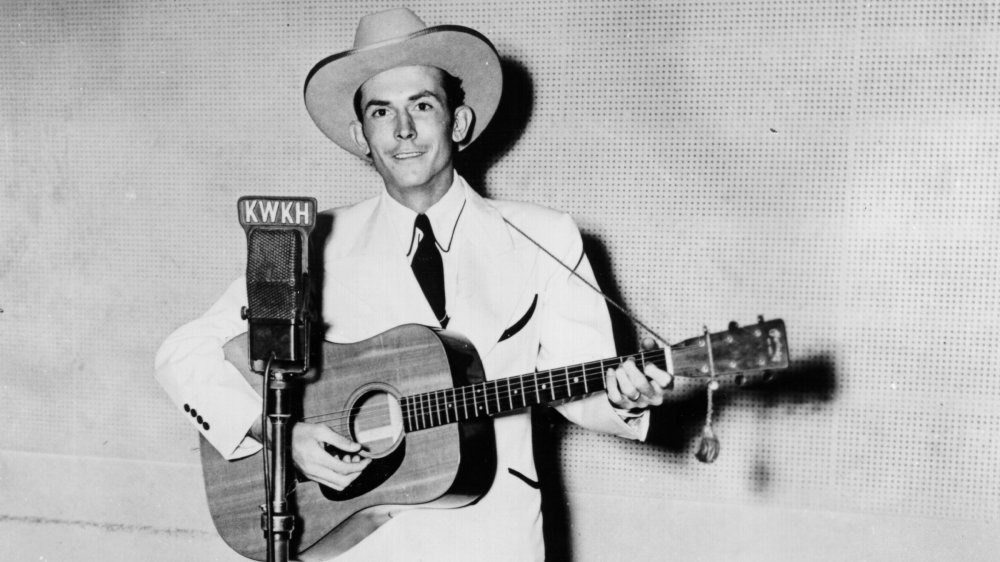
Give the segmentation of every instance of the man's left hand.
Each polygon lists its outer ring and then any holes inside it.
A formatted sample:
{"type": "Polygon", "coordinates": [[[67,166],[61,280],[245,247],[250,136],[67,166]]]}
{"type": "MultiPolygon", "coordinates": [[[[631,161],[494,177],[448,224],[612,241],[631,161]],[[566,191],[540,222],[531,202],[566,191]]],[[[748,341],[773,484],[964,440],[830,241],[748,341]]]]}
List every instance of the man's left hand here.
{"type": "MultiPolygon", "coordinates": [[[[665,391],[673,387],[673,378],[671,374],[651,363],[647,363],[644,370],[639,369],[631,357],[618,368],[609,368],[605,375],[605,382],[609,401],[616,407],[625,410],[641,410],[653,406],[660,405],[663,401],[665,391]]],[[[650,351],[657,347],[655,341],[650,338],[646,338],[642,342],[643,351],[650,351]]]]}

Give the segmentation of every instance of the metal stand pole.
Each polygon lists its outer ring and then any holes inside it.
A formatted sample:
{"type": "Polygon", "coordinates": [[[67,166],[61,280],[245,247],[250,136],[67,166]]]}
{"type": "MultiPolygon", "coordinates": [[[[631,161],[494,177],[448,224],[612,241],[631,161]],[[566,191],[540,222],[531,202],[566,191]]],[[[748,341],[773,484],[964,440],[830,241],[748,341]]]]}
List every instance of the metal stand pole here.
{"type": "Polygon", "coordinates": [[[268,392],[272,394],[266,418],[270,421],[271,438],[270,443],[271,453],[269,510],[262,513],[262,524],[268,543],[268,562],[288,562],[290,537],[294,529],[294,516],[289,512],[287,498],[289,481],[288,474],[291,446],[291,400],[293,375],[282,372],[271,372],[268,381],[268,392]]]}

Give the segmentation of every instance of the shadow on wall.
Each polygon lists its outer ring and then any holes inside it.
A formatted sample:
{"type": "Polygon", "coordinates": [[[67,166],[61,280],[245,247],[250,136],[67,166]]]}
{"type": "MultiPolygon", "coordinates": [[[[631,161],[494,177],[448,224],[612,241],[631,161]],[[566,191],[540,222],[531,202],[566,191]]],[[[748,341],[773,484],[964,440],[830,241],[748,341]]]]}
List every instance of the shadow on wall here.
{"type": "Polygon", "coordinates": [[[486,195],[485,178],[487,171],[508,152],[520,138],[528,123],[532,112],[534,97],[533,85],[527,69],[520,63],[508,58],[501,58],[504,80],[502,98],[491,124],[477,141],[461,152],[456,159],[456,168],[463,177],[482,194],[486,195]]]}
{"type": "MultiPolygon", "coordinates": [[[[714,417],[717,421],[725,416],[726,409],[738,396],[749,397],[768,408],[807,404],[821,405],[834,400],[837,387],[833,359],[827,355],[817,355],[812,357],[794,359],[787,369],[738,377],[724,377],[714,399],[714,417]]],[[[679,381],[672,396],[665,407],[652,410],[647,443],[676,453],[685,452],[694,439],[699,437],[704,426],[707,407],[704,381],[679,381]]],[[[623,301],[613,273],[615,269],[604,245],[596,236],[584,234],[584,249],[592,264],[599,287],[612,300],[628,308],[623,301]]],[[[635,324],[622,313],[609,306],[613,331],[619,354],[633,353],[639,346],[635,324]]],[[[794,340],[792,335],[790,346],[794,354],[794,340]]]]}
{"type": "MultiPolygon", "coordinates": [[[[804,405],[821,407],[832,402],[836,396],[837,384],[833,358],[823,354],[792,361],[788,369],[739,377],[729,376],[721,379],[721,385],[714,397],[714,420],[724,419],[727,411],[740,406],[734,403],[737,398],[745,404],[748,399],[767,409],[804,405]]],[[[562,433],[555,428],[566,422],[551,408],[536,413],[534,420],[534,437],[536,462],[542,486],[544,530],[547,560],[572,560],[572,536],[559,452],[562,433]]],[[[652,409],[647,444],[673,455],[688,455],[699,439],[705,422],[707,407],[704,381],[678,380],[672,395],[663,407],[652,409]]],[[[584,235],[584,249],[593,266],[598,285],[609,298],[625,306],[613,273],[615,269],[603,242],[591,235],[584,235]]],[[[638,347],[635,325],[625,315],[609,306],[618,354],[633,353],[638,347]]],[[[763,493],[768,489],[770,469],[765,459],[758,459],[748,477],[754,492],[763,493]]]]}
{"type": "MultiPolygon", "coordinates": [[[[767,408],[806,404],[822,405],[832,401],[836,393],[836,379],[832,359],[821,355],[793,361],[788,369],[752,375],[743,378],[729,377],[722,379],[720,389],[714,396],[714,420],[723,419],[737,397],[752,400],[767,408]]],[[[676,399],[668,401],[665,406],[652,410],[647,443],[674,453],[685,452],[692,442],[699,437],[705,422],[707,403],[703,383],[690,385],[692,389],[676,399]]]]}
{"type": "MultiPolygon", "coordinates": [[[[825,356],[817,356],[793,362],[789,369],[745,378],[742,385],[737,385],[732,376],[725,380],[715,395],[714,419],[722,419],[730,409],[739,406],[733,404],[735,396],[741,394],[767,408],[783,408],[796,405],[812,405],[821,407],[832,402],[836,394],[836,379],[831,359],[825,356]]],[[[541,486],[546,560],[572,560],[572,528],[566,491],[562,478],[563,471],[560,454],[563,432],[557,428],[568,423],[554,409],[544,408],[534,414],[534,438],[536,462],[541,486]]],[[[650,427],[646,442],[651,448],[658,448],[670,456],[678,457],[692,455],[704,426],[706,411],[706,398],[702,381],[681,392],[682,396],[669,401],[661,407],[651,410],[650,427]]],[[[755,493],[766,493],[770,483],[771,470],[766,459],[758,458],[745,478],[755,493]]]]}

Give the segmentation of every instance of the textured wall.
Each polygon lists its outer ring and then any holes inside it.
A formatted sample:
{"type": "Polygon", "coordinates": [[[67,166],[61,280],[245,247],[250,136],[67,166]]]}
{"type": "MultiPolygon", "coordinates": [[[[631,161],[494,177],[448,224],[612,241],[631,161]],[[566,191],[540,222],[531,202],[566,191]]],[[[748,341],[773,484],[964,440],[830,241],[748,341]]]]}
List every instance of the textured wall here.
{"type": "MultiPolygon", "coordinates": [[[[508,86],[499,118],[462,164],[466,175],[491,196],[528,200],[567,210],[579,219],[606,289],[669,339],[681,339],[761,314],[786,319],[796,366],[771,383],[720,394],[716,426],[724,446],[717,464],[704,466],[691,458],[705,409],[702,395],[686,395],[656,413],[650,444],[636,446],[559,425],[551,434],[550,475],[575,497],[621,497],[685,512],[689,504],[850,514],[857,522],[873,516],[916,516],[935,522],[995,525],[1000,509],[997,285],[1000,235],[1000,5],[996,2],[927,1],[567,2],[414,2],[409,5],[429,23],[461,23],[491,37],[504,59],[508,86]]],[[[0,450],[193,464],[194,433],[151,379],[152,354],[169,331],[203,311],[245,265],[245,241],[234,212],[237,197],[257,193],[316,196],[324,208],[375,194],[378,176],[321,136],[304,111],[300,88],[314,62],[349,45],[357,18],[394,2],[11,2],[0,6],[0,183],[0,353],[3,363],[0,420],[17,431],[0,432],[0,450]]],[[[623,352],[635,334],[619,320],[623,352]]]]}

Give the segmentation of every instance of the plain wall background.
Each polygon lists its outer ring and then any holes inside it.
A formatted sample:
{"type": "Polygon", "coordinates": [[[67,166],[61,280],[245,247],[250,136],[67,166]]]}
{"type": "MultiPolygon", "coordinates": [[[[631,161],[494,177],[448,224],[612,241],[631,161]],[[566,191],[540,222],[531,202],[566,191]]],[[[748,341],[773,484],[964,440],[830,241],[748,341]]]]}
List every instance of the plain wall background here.
{"type": "MultiPolygon", "coordinates": [[[[655,413],[649,444],[634,444],[591,434],[539,416],[554,555],[589,561],[631,558],[714,560],[990,559],[998,547],[1000,390],[997,349],[1000,224],[1000,3],[950,1],[416,2],[408,4],[429,24],[466,24],[491,38],[505,63],[506,88],[499,117],[462,159],[463,173],[489,196],[532,201],[568,211],[578,219],[604,289],[670,340],[766,315],[787,322],[794,366],[771,382],[719,393],[716,422],[723,450],[715,465],[701,465],[693,457],[705,411],[703,394],[684,393],[655,413]]],[[[152,379],[152,356],[167,333],[205,310],[245,266],[245,238],[236,220],[235,199],[247,194],[314,195],[325,209],[377,194],[377,174],[321,136],[304,110],[301,85],[314,62],[350,46],[359,16],[398,4],[386,2],[12,2],[0,6],[0,358],[3,366],[0,447],[0,533],[14,539],[13,560],[233,558],[211,528],[200,486],[196,434],[152,379]]],[[[621,351],[631,351],[636,332],[616,315],[621,351]]]]}

